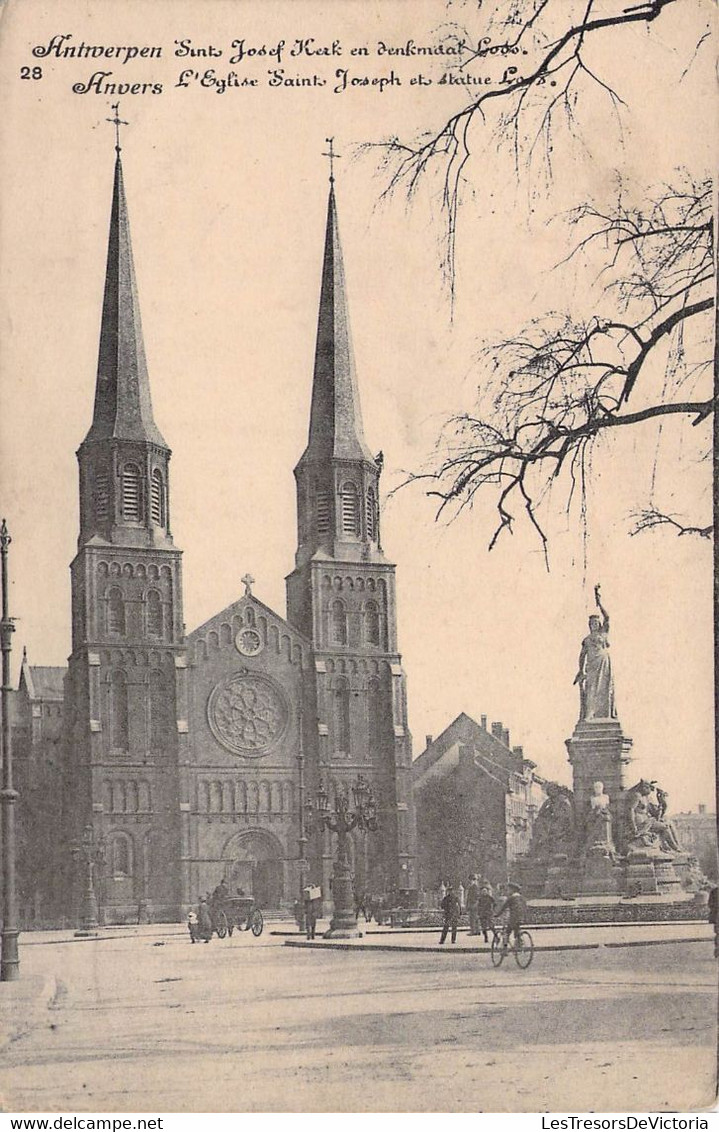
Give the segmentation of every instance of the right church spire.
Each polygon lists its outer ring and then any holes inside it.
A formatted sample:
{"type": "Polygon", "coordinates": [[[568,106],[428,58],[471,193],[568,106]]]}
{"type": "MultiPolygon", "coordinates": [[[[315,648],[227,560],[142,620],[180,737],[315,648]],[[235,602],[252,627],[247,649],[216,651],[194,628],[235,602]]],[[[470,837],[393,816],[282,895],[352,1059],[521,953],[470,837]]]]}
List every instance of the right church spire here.
{"type": "Polygon", "coordinates": [[[334,181],[331,177],[328,203],[315,358],[312,403],[308,447],[301,459],[316,459],[370,460],[371,456],[365,440],[350,330],[344,267],[339,233],[334,181]]]}
{"type": "Polygon", "coordinates": [[[318,554],[347,561],[381,555],[379,539],[378,479],[381,467],[373,457],[365,439],[350,331],[346,284],[338,224],[334,177],[331,171],[324,247],[308,444],[294,472],[297,482],[299,541],[297,559],[298,566],[318,554]]]}

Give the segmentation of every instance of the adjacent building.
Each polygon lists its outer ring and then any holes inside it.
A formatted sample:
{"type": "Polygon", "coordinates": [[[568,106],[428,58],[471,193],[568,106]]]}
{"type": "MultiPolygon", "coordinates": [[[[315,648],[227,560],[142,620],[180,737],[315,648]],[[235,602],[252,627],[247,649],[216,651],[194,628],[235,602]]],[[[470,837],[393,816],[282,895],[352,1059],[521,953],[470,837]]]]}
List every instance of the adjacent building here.
{"type": "Polygon", "coordinates": [[[442,881],[464,882],[475,872],[495,884],[507,882],[516,859],[529,850],[534,820],[546,797],[546,780],[536,773],[536,764],[525,757],[521,746],[510,746],[510,734],[501,722],[493,722],[488,730],[486,715],[478,722],[462,712],[437,738],[427,736],[426,748],[413,763],[413,787],[417,827],[418,865],[421,885],[426,890],[436,890],[442,881]]]}

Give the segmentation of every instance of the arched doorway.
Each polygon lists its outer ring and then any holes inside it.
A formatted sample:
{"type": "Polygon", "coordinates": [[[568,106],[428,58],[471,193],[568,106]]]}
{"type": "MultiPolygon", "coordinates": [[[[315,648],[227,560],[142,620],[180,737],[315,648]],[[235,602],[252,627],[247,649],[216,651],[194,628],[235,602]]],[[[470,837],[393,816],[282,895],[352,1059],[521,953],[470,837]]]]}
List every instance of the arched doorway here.
{"type": "Polygon", "coordinates": [[[280,908],[284,895],[284,870],[283,865],[284,851],[280,841],[273,834],[260,830],[253,830],[233,835],[224,846],[223,853],[224,868],[223,874],[231,894],[235,895],[240,888],[247,895],[252,895],[260,906],[265,909],[280,908]]]}

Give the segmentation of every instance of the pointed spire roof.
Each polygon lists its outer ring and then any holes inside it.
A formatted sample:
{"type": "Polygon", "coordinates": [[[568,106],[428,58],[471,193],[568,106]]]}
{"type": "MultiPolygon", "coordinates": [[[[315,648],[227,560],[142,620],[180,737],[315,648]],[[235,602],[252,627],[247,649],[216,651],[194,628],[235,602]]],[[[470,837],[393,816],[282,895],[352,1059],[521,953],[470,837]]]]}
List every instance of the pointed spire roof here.
{"type": "Polygon", "coordinates": [[[365,440],[350,331],[343,261],[339,235],[333,175],[330,182],[315,360],[309,439],[302,460],[320,460],[330,458],[373,461],[365,440]]]}
{"type": "Polygon", "coordinates": [[[124,189],[122,167],[118,144],[115,167],[113,192],[93,422],[86,438],[86,442],[112,438],[151,443],[168,448],[154,421],[142,332],[139,304],[131,246],[128,212],[124,189]]]}

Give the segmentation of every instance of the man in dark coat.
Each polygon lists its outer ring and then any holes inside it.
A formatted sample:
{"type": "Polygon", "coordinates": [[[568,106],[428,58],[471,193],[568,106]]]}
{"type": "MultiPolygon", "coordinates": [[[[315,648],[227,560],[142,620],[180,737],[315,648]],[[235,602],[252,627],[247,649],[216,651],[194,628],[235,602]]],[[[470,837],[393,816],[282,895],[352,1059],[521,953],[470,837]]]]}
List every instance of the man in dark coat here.
{"type": "Polygon", "coordinates": [[[480,891],[478,897],[478,902],[477,913],[485,943],[488,942],[488,931],[492,929],[494,920],[494,900],[490,885],[485,882],[480,891]]]}
{"type": "Polygon", "coordinates": [[[440,940],[440,944],[444,944],[449,931],[451,928],[451,942],[454,944],[456,940],[457,929],[461,913],[460,903],[457,895],[451,883],[441,903],[444,918],[440,940]]]}
{"type": "Polygon", "coordinates": [[[212,934],[212,919],[206,897],[202,897],[198,905],[197,920],[198,935],[206,944],[210,941],[212,934]]]}
{"type": "Polygon", "coordinates": [[[469,935],[479,935],[479,921],[478,906],[480,893],[478,877],[474,874],[467,889],[466,902],[469,920],[469,935]]]}
{"type": "Polygon", "coordinates": [[[718,890],[715,885],[709,890],[707,910],[709,922],[713,924],[714,930],[714,958],[719,957],[719,927],[718,890]]]}

